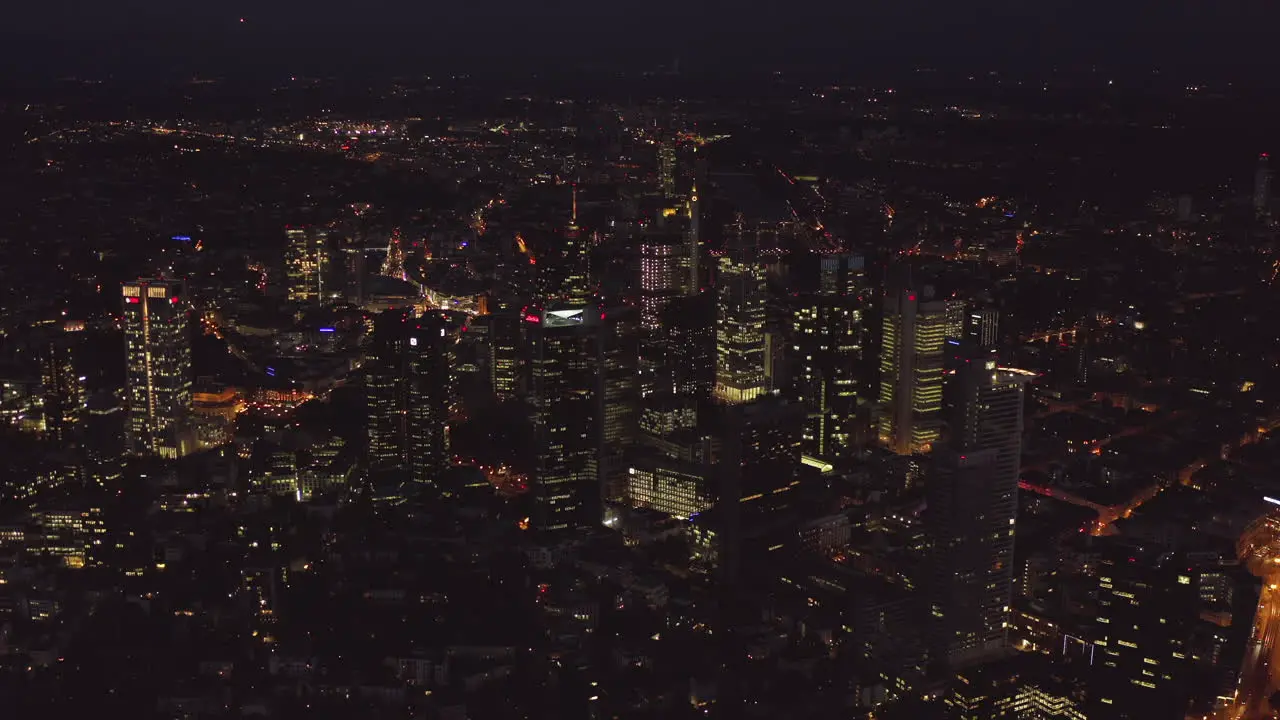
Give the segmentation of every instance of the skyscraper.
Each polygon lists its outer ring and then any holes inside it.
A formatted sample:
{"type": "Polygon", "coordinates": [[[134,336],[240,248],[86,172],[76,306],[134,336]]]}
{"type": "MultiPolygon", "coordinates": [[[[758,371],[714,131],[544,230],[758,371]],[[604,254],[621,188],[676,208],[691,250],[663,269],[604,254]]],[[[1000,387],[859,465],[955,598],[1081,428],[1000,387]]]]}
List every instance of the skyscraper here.
{"type": "Polygon", "coordinates": [[[939,437],[943,426],[942,401],[946,338],[961,336],[964,304],[960,301],[933,299],[932,287],[919,292],[907,284],[892,284],[885,298],[883,311],[879,398],[881,416],[877,425],[880,442],[898,454],[926,453],[939,437]]]}
{"type": "Polygon", "coordinates": [[[675,300],[681,298],[684,284],[687,280],[683,267],[683,245],[679,234],[657,232],[648,233],[641,241],[638,291],[640,307],[640,359],[641,393],[645,397],[658,393],[670,393],[674,386],[674,371],[671,355],[672,328],[663,322],[668,307],[675,300]]]}
{"type": "Polygon", "coordinates": [[[721,406],[718,419],[720,426],[720,458],[711,468],[715,505],[709,522],[715,537],[718,572],[723,580],[734,583],[740,571],[745,538],[753,534],[772,517],[789,506],[797,468],[800,464],[800,435],[804,412],[800,406],[786,403],[783,399],[769,396],[750,403],[721,406]]]}
{"type": "Polygon", "coordinates": [[[405,467],[407,459],[404,454],[405,436],[404,377],[404,344],[407,339],[409,312],[404,309],[391,309],[378,314],[374,319],[370,342],[365,362],[367,411],[368,465],[371,471],[385,471],[405,467]]]}
{"type": "Polygon", "coordinates": [[[590,275],[590,261],[591,249],[588,235],[578,226],[578,189],[575,183],[572,188],[572,205],[570,222],[563,235],[559,250],[545,256],[539,255],[537,267],[539,296],[548,305],[560,304],[577,307],[589,302],[593,294],[590,275]]]}
{"type": "Polygon", "coordinates": [[[600,426],[596,353],[599,312],[589,306],[549,311],[529,309],[524,317],[529,329],[531,397],[536,454],[531,486],[533,509],[530,524],[536,530],[546,532],[569,530],[593,525],[600,519],[599,500],[597,440],[600,426]]]}
{"type": "Polygon", "coordinates": [[[113,483],[121,477],[126,447],[126,413],[112,393],[102,391],[89,398],[85,405],[84,442],[87,477],[104,486],[113,483]]]}
{"type": "Polygon", "coordinates": [[[976,307],[968,310],[965,322],[965,338],[978,347],[985,348],[995,347],[998,341],[999,311],[994,308],[986,307],[976,307]]]}
{"type": "Polygon", "coordinates": [[[129,450],[136,454],[152,454],[171,459],[185,454],[189,450],[184,425],[192,404],[191,342],[184,285],[181,281],[165,279],[141,279],[123,284],[128,410],[127,438],[129,450]]]}
{"type": "Polygon", "coordinates": [[[599,326],[595,333],[595,360],[597,379],[596,403],[599,428],[596,440],[598,480],[604,502],[616,504],[624,502],[627,483],[628,455],[638,439],[640,403],[639,349],[640,333],[638,312],[626,306],[599,310],[599,326]]]}
{"type": "Polygon", "coordinates": [[[513,400],[521,390],[522,370],[522,352],[524,345],[524,321],[518,312],[501,310],[492,314],[479,317],[475,320],[488,325],[487,347],[488,351],[488,366],[491,387],[498,400],[513,400]]]}
{"type": "Polygon", "coordinates": [[[1259,155],[1255,172],[1252,203],[1256,215],[1263,216],[1268,212],[1270,200],[1270,192],[1271,172],[1269,168],[1269,154],[1263,153],[1259,155]]]}
{"type": "Polygon", "coordinates": [[[670,199],[675,196],[676,188],[676,165],[677,159],[675,145],[670,142],[665,142],[659,145],[658,154],[658,170],[659,184],[663,197],[670,199]]]}
{"type": "Polygon", "coordinates": [[[436,314],[430,314],[417,321],[408,323],[407,340],[402,346],[405,352],[405,385],[407,454],[411,480],[423,484],[435,484],[441,474],[450,466],[448,428],[450,401],[450,347],[453,341],[444,318],[436,314]]]}
{"type": "Polygon", "coordinates": [[[1201,659],[1196,647],[1196,626],[1202,605],[1199,595],[1199,579],[1184,558],[1161,547],[1108,547],[1095,564],[1098,638],[1095,642],[1091,699],[1107,712],[1105,716],[1126,720],[1145,718],[1186,716],[1188,697],[1195,686],[1193,661],[1201,659]]]}
{"type": "Polygon", "coordinates": [[[790,397],[805,408],[807,413],[802,446],[805,453],[825,457],[841,454],[852,449],[861,433],[857,427],[860,396],[865,394],[859,375],[865,343],[865,328],[861,294],[865,289],[862,258],[851,256],[822,257],[818,286],[793,297],[790,303],[790,345],[787,349],[791,362],[790,397]]]}
{"type": "Polygon", "coordinates": [[[308,226],[299,227],[287,226],[285,231],[286,239],[286,270],[288,298],[292,302],[307,305],[321,305],[340,294],[340,289],[334,284],[331,275],[331,257],[333,250],[330,246],[330,237],[327,229],[308,226]]]}
{"type": "Polygon", "coordinates": [[[436,313],[414,320],[405,309],[386,310],[375,318],[372,338],[366,360],[366,393],[368,412],[369,466],[374,472],[407,469],[411,480],[431,485],[449,465],[448,444],[448,416],[451,397],[451,348],[453,341],[445,319],[436,313]]]}
{"type": "Polygon", "coordinates": [[[680,247],[677,240],[669,236],[655,233],[645,237],[640,244],[640,274],[639,283],[642,327],[647,331],[658,331],[661,327],[661,312],[672,299],[680,294],[683,279],[680,274],[680,247]]]}
{"type": "Polygon", "coordinates": [[[48,434],[59,442],[70,441],[80,423],[85,403],[85,392],[81,376],[77,372],[72,344],[65,338],[58,338],[45,348],[40,359],[45,423],[48,434]]]}
{"type": "Polygon", "coordinates": [[[706,293],[678,298],[667,305],[664,314],[663,326],[667,333],[668,361],[670,365],[673,388],[676,394],[683,397],[699,400],[710,398],[714,387],[716,364],[715,360],[716,348],[715,326],[716,298],[714,293],[706,293]]]}
{"type": "Polygon", "coordinates": [[[767,392],[765,372],[765,327],[766,315],[764,274],[756,262],[754,248],[742,246],[743,237],[740,232],[738,245],[732,248],[719,260],[717,278],[715,397],[721,402],[731,404],[746,403],[764,396],[767,392]]]}
{"type": "Polygon", "coordinates": [[[689,217],[688,248],[686,260],[689,277],[687,292],[691,295],[699,294],[703,286],[701,267],[702,244],[701,229],[701,221],[703,197],[707,191],[707,163],[703,157],[695,161],[694,177],[689,202],[689,217]]]}
{"type": "Polygon", "coordinates": [[[948,430],[946,448],[938,453],[926,486],[927,501],[926,522],[933,562],[931,605],[938,630],[938,652],[956,665],[1005,647],[1012,592],[1013,553],[1022,439],[1024,386],[1033,376],[1026,371],[998,368],[993,352],[969,346],[963,353],[963,361],[946,383],[948,430]]]}

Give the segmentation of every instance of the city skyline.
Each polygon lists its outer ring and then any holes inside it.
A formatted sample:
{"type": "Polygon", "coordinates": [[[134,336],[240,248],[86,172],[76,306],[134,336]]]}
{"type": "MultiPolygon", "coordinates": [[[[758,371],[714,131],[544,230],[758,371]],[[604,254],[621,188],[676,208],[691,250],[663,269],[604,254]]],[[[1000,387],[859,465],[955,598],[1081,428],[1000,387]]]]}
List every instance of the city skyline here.
{"type": "Polygon", "coordinates": [[[24,7],[16,19],[30,44],[54,29],[74,45],[0,91],[0,191],[10,202],[0,224],[0,692],[14,718],[107,716],[196,719],[631,720],[1268,720],[1280,714],[1280,322],[1280,208],[1270,163],[1280,106],[1228,67],[1269,51],[1262,8],[1121,7],[1101,16],[1091,3],[845,6],[806,0],[790,8],[561,5],[425,8],[405,3],[179,7],[141,1],[99,5],[59,26],[21,25],[55,7],[24,7]],[[1153,69],[1153,42],[1197,67],[1153,69]],[[458,71],[421,70],[444,56],[458,71]],[[57,66],[83,68],[50,85],[57,66]]]}

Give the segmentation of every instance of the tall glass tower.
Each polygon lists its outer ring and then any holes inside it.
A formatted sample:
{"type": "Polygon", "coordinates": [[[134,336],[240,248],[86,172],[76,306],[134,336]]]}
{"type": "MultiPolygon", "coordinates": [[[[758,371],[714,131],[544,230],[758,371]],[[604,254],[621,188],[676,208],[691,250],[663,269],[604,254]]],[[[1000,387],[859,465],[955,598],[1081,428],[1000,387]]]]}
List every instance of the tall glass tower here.
{"type": "Polygon", "coordinates": [[[964,303],[960,301],[933,299],[930,287],[919,292],[909,286],[889,290],[885,298],[881,340],[879,401],[881,414],[878,425],[879,441],[897,454],[908,455],[928,452],[940,436],[943,424],[942,402],[946,339],[962,336],[964,303]]]}
{"type": "Polygon", "coordinates": [[[407,452],[411,479],[420,484],[435,484],[440,476],[449,466],[449,446],[448,427],[451,385],[450,380],[451,350],[454,340],[448,331],[446,321],[436,313],[410,324],[407,340],[402,347],[406,353],[405,380],[407,452]]]}
{"type": "Polygon", "coordinates": [[[765,372],[766,342],[765,338],[766,300],[765,276],[755,259],[754,247],[744,247],[743,236],[740,231],[738,245],[720,259],[717,272],[716,353],[714,396],[724,404],[738,404],[750,402],[764,396],[768,392],[765,372]]]}
{"type": "Polygon", "coordinates": [[[141,279],[122,286],[128,400],[127,442],[129,451],[136,454],[152,454],[171,459],[185,455],[190,445],[185,439],[184,425],[192,404],[191,342],[184,284],[180,280],[160,279],[141,279]]]}
{"type": "Polygon", "coordinates": [[[331,252],[328,231],[320,227],[286,227],[286,270],[288,298],[292,302],[307,305],[320,305],[338,294],[339,289],[330,278],[331,252]]]}
{"type": "Polygon", "coordinates": [[[802,446],[806,453],[821,457],[834,457],[851,451],[865,435],[858,426],[859,400],[865,400],[866,392],[860,384],[866,329],[862,296],[866,289],[863,261],[859,256],[828,256],[822,258],[817,285],[795,295],[790,302],[790,348],[791,363],[790,398],[806,407],[807,415],[802,446]]]}
{"type": "Polygon", "coordinates": [[[1012,593],[1013,558],[1022,439],[1024,386],[1033,376],[1032,372],[998,367],[994,353],[971,345],[961,351],[955,374],[948,378],[945,397],[948,422],[946,448],[940,452],[926,486],[927,499],[926,526],[932,552],[932,614],[938,625],[937,650],[954,665],[1001,651],[1005,647],[1012,593]]]}

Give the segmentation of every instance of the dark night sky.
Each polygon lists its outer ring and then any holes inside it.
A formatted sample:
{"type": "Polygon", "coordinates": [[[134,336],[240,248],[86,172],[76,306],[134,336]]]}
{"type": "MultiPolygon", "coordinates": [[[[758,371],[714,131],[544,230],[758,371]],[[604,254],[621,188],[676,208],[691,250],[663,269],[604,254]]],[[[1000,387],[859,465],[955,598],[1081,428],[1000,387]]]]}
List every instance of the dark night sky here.
{"type": "Polygon", "coordinates": [[[499,68],[510,65],[612,63],[653,66],[678,54],[686,66],[714,70],[787,63],[869,70],[920,64],[1009,69],[1056,65],[1160,66],[1235,72],[1251,69],[1263,79],[1275,74],[1275,54],[1267,49],[1280,22],[1280,4],[1273,0],[973,0],[854,0],[751,0],[739,3],[698,1],[470,0],[463,2],[392,0],[269,0],[190,3],[171,0],[52,0],[21,3],[7,10],[0,34],[0,60],[31,75],[102,70],[196,70],[211,72],[258,67],[265,72],[329,71],[349,67],[429,70],[447,65],[499,68]]]}

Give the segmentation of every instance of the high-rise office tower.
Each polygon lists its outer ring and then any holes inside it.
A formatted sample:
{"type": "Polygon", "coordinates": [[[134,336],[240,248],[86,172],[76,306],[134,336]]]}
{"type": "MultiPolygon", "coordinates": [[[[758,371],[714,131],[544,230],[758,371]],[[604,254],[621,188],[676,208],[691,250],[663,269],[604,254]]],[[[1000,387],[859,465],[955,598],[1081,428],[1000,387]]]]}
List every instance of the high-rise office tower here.
{"type": "Polygon", "coordinates": [[[84,379],[78,374],[71,342],[65,338],[58,338],[45,348],[40,359],[46,433],[61,443],[71,440],[80,424],[85,402],[84,379]]]}
{"type": "Polygon", "coordinates": [[[593,296],[590,273],[590,259],[591,249],[588,235],[578,226],[578,189],[575,183],[572,189],[572,206],[570,223],[564,234],[560,256],[548,269],[551,280],[544,294],[544,300],[549,303],[560,303],[570,306],[581,306],[590,301],[593,296]]]}
{"type": "Polygon", "coordinates": [[[192,405],[191,341],[184,284],[180,281],[165,279],[142,279],[122,285],[128,397],[128,449],[135,454],[152,454],[171,459],[185,454],[189,449],[184,426],[192,405]]]}
{"type": "Polygon", "coordinates": [[[1095,676],[1090,684],[1091,698],[1105,717],[1127,720],[1162,717],[1186,717],[1188,697],[1192,688],[1193,660],[1197,654],[1194,638],[1200,606],[1197,578],[1187,563],[1176,555],[1166,556],[1136,548],[1113,548],[1096,562],[1098,623],[1098,637],[1093,650],[1095,676]]]}
{"type": "Polygon", "coordinates": [[[406,425],[404,394],[404,345],[407,339],[409,312],[403,309],[385,310],[375,317],[365,364],[368,426],[368,467],[375,472],[405,468],[407,459],[404,454],[406,425]]]}
{"type": "Polygon", "coordinates": [[[1255,173],[1252,202],[1255,213],[1259,216],[1265,215],[1269,210],[1270,195],[1271,172],[1269,168],[1269,156],[1266,152],[1259,155],[1255,173]]]}
{"type": "Polygon", "coordinates": [[[853,449],[862,433],[858,429],[859,400],[866,392],[860,385],[860,374],[866,338],[862,293],[866,292],[862,258],[854,256],[829,256],[821,259],[819,285],[790,299],[790,345],[787,349],[791,360],[790,396],[807,411],[802,447],[805,453],[821,457],[840,455],[853,449]]]}
{"type": "Polygon", "coordinates": [[[676,165],[677,159],[675,145],[670,142],[665,142],[659,145],[658,154],[658,168],[659,186],[664,197],[669,199],[675,197],[676,187],[676,165]]]}
{"type": "Polygon", "coordinates": [[[688,280],[683,268],[683,245],[679,235],[654,231],[643,238],[640,245],[640,273],[638,285],[639,291],[641,333],[640,360],[641,394],[646,397],[658,393],[668,393],[673,391],[675,369],[672,363],[671,328],[663,322],[667,308],[673,301],[682,297],[683,284],[688,280]]]}
{"type": "Polygon", "coordinates": [[[530,523],[534,529],[548,533],[591,526],[599,521],[598,440],[601,426],[597,354],[600,313],[590,306],[569,309],[546,311],[531,309],[525,315],[529,340],[529,372],[536,455],[531,484],[533,507],[530,523]]]}
{"type": "Polygon", "coordinates": [[[490,315],[482,316],[476,320],[488,325],[487,347],[488,351],[488,368],[491,387],[496,397],[501,401],[514,399],[522,389],[522,352],[524,345],[524,319],[517,311],[501,310],[490,315]]]}
{"type": "Polygon", "coordinates": [[[718,420],[720,424],[720,457],[711,469],[715,507],[710,521],[715,537],[718,572],[723,580],[734,582],[740,571],[744,541],[778,512],[788,507],[800,461],[801,430],[804,414],[803,408],[769,395],[751,403],[722,406],[718,420]]]}
{"type": "Polygon", "coordinates": [[[408,324],[407,337],[402,347],[404,351],[407,453],[411,480],[423,484],[436,484],[441,474],[450,466],[448,427],[451,394],[450,371],[451,346],[454,342],[444,318],[437,314],[431,314],[408,324]]]}
{"type": "Polygon", "coordinates": [[[999,311],[994,308],[986,307],[976,307],[969,310],[966,315],[965,326],[965,340],[981,348],[992,348],[997,345],[999,338],[998,330],[999,324],[999,311]]]}
{"type": "Polygon", "coordinates": [[[88,477],[104,486],[113,483],[121,477],[126,447],[126,413],[111,393],[103,391],[92,395],[86,403],[84,418],[84,446],[86,458],[86,469],[88,477]]]}
{"type": "Polygon", "coordinates": [[[715,384],[716,356],[715,316],[716,312],[716,297],[714,293],[706,293],[678,298],[668,304],[663,314],[663,326],[667,333],[668,358],[674,392],[681,397],[701,400],[710,398],[715,384]]]}
{"type": "Polygon", "coordinates": [[[703,286],[701,267],[702,246],[701,227],[702,206],[703,198],[708,190],[707,175],[707,164],[704,157],[695,161],[694,177],[689,202],[689,218],[688,248],[686,261],[689,274],[687,291],[691,296],[700,293],[703,286]]]}
{"type": "Polygon", "coordinates": [[[766,294],[764,273],[757,264],[753,246],[743,246],[744,237],[740,232],[737,245],[719,259],[717,277],[715,396],[720,402],[731,404],[747,403],[764,396],[767,392],[765,369],[766,342],[765,338],[766,294]]]}
{"type": "Polygon", "coordinates": [[[661,329],[661,314],[666,305],[681,292],[683,278],[680,272],[680,246],[677,239],[666,235],[654,233],[644,238],[640,246],[640,273],[639,284],[642,327],[647,331],[657,331],[661,329]]]}
{"type": "Polygon", "coordinates": [[[898,454],[914,454],[927,452],[939,437],[943,426],[942,402],[946,339],[960,337],[963,324],[963,303],[955,300],[934,299],[932,289],[927,287],[921,292],[907,285],[892,283],[884,301],[881,342],[879,399],[881,415],[877,426],[880,442],[898,454]]]}
{"type": "Polygon", "coordinates": [[[331,261],[333,250],[330,246],[330,236],[327,229],[310,226],[297,227],[287,226],[285,231],[286,239],[286,270],[288,298],[291,302],[307,305],[321,305],[338,296],[341,289],[335,285],[332,275],[331,261]]]}
{"type": "Polygon", "coordinates": [[[355,305],[363,305],[365,298],[365,283],[368,272],[367,263],[367,251],[363,246],[343,247],[341,256],[343,263],[344,295],[346,301],[355,305]]]}
{"type": "Polygon", "coordinates": [[[640,339],[639,314],[632,308],[626,306],[599,310],[595,360],[597,377],[596,403],[599,426],[596,441],[598,482],[605,503],[618,504],[624,502],[627,486],[628,456],[638,439],[640,403],[639,348],[640,339]]]}
{"type": "Polygon", "coordinates": [[[938,453],[928,481],[926,526],[932,552],[931,598],[932,612],[938,630],[936,650],[955,665],[1001,650],[1005,646],[1012,593],[1013,557],[1022,438],[1024,386],[1033,375],[1025,371],[997,367],[994,352],[970,346],[962,352],[963,359],[947,383],[945,404],[948,416],[946,448],[938,453]]]}
{"type": "Polygon", "coordinates": [[[374,327],[365,363],[368,416],[368,465],[372,471],[407,469],[412,481],[432,484],[448,466],[448,416],[451,399],[451,350],[454,340],[443,317],[434,313],[415,320],[404,308],[381,312],[374,320],[374,327]]]}
{"type": "Polygon", "coordinates": [[[578,226],[577,211],[577,185],[573,187],[572,214],[569,225],[564,231],[559,247],[549,248],[549,252],[538,254],[536,261],[536,291],[542,303],[548,306],[562,306],[578,307],[586,304],[593,296],[590,271],[590,259],[591,249],[588,235],[578,226]]]}

